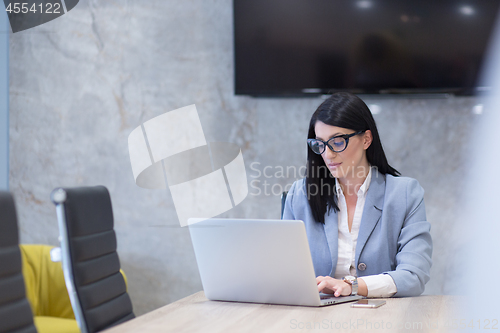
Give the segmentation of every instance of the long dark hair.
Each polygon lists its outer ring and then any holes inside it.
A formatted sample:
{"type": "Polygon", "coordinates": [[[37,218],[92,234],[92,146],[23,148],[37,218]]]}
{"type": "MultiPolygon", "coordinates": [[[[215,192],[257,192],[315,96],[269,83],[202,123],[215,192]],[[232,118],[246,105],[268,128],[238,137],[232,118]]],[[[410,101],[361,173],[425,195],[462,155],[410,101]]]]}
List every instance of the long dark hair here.
{"type": "MultiPolygon", "coordinates": [[[[332,95],[319,106],[312,116],[309,127],[308,138],[316,138],[315,129],[316,122],[320,121],[328,125],[359,131],[370,130],[374,139],[366,152],[367,159],[369,164],[377,168],[380,173],[396,176],[401,175],[398,171],[389,165],[381,143],[375,121],[367,105],[358,96],[345,92],[339,92],[332,95]]],[[[314,218],[319,222],[324,223],[326,211],[332,209],[336,212],[339,211],[335,190],[335,179],[325,164],[321,155],[315,154],[308,145],[307,162],[306,187],[307,198],[314,218]]]]}

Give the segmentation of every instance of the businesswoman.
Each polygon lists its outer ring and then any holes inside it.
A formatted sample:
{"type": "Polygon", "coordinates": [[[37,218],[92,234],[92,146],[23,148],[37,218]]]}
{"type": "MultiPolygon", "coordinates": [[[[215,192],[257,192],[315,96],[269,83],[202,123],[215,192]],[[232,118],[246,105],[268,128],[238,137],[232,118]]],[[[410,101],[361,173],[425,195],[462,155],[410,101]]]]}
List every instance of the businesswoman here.
{"type": "Polygon", "coordinates": [[[372,114],[364,102],[355,95],[347,93],[336,93],[323,102],[316,110],[310,121],[308,137],[307,174],[305,178],[295,182],[289,191],[286,199],[283,219],[294,219],[304,221],[317,280],[319,291],[337,296],[360,295],[371,297],[399,297],[420,295],[429,279],[431,265],[432,243],[430,232],[430,223],[426,221],[423,189],[415,179],[399,176],[399,172],[388,164],[372,114]]]}

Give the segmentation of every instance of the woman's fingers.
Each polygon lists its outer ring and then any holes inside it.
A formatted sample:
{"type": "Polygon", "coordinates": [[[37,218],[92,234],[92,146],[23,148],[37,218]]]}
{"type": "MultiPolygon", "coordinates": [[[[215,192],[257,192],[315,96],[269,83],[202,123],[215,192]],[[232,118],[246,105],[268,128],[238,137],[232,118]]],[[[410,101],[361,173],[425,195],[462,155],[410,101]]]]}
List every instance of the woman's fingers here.
{"type": "Polygon", "coordinates": [[[336,297],[342,296],[346,296],[351,294],[350,287],[348,284],[343,281],[335,279],[331,277],[318,276],[316,279],[318,287],[318,292],[328,293],[332,293],[336,297]]]}
{"type": "Polygon", "coordinates": [[[336,287],[335,286],[334,279],[330,277],[319,277],[317,278],[318,290],[320,292],[334,294],[335,292],[336,287]]]}

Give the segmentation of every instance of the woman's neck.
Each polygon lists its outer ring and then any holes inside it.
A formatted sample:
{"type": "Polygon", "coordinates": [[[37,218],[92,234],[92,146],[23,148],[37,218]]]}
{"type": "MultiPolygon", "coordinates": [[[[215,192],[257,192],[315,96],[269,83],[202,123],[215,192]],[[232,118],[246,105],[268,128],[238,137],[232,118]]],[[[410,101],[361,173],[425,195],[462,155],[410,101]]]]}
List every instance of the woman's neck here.
{"type": "Polygon", "coordinates": [[[346,176],[341,178],[337,178],[338,181],[344,195],[345,196],[356,196],[360,188],[364,182],[370,170],[370,166],[367,162],[366,166],[359,166],[355,171],[353,168],[353,172],[349,172],[346,176]]]}

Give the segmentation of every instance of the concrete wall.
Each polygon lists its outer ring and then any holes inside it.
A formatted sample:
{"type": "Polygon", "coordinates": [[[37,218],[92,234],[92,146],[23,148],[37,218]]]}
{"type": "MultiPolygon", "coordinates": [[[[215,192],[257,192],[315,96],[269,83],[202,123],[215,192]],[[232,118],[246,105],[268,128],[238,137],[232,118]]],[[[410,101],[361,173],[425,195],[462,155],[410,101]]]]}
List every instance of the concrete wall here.
{"type": "MultiPolygon", "coordinates": [[[[188,230],[179,226],[170,192],[163,190],[147,190],[135,186],[128,155],[127,138],[131,131],[145,121],[171,110],[196,103],[207,141],[228,141],[238,144],[242,149],[251,185],[249,195],[244,202],[222,216],[253,218],[280,218],[280,191],[299,177],[290,167],[299,168],[304,165],[308,121],[321,99],[259,99],[233,96],[232,5],[231,0],[141,1],[120,0],[112,1],[82,0],[75,9],[60,18],[38,27],[10,35],[10,186],[17,199],[22,242],[57,244],[57,228],[55,210],[49,199],[50,190],[59,186],[106,185],[111,192],[121,263],[129,278],[129,288],[136,314],[142,314],[202,289],[188,230]],[[267,177],[262,172],[267,165],[267,177]]],[[[431,281],[427,285],[426,294],[447,294],[450,266],[461,244],[454,241],[454,228],[462,179],[466,171],[468,153],[463,147],[473,125],[480,116],[472,112],[478,99],[453,97],[437,99],[366,98],[367,103],[380,112],[375,116],[390,163],[404,175],[418,179],[426,191],[425,201],[435,243],[431,281]]]]}

